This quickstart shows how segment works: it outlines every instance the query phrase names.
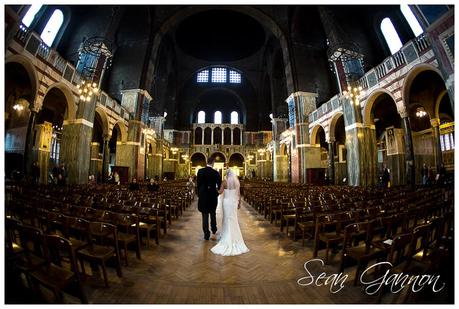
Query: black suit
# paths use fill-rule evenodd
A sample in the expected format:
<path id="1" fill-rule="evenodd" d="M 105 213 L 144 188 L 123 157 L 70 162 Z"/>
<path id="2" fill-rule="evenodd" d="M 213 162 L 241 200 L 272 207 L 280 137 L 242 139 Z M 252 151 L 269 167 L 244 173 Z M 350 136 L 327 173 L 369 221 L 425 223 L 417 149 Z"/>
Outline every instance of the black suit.
<path id="1" fill-rule="evenodd" d="M 204 237 L 207 239 L 210 237 L 209 224 L 208 222 L 209 214 L 211 219 L 211 229 L 213 234 L 217 233 L 216 214 L 215 214 L 218 201 L 218 190 L 221 185 L 221 178 L 219 173 L 212 168 L 208 166 L 199 170 L 197 176 L 198 202 L 198 210 L 202 213 Z"/>

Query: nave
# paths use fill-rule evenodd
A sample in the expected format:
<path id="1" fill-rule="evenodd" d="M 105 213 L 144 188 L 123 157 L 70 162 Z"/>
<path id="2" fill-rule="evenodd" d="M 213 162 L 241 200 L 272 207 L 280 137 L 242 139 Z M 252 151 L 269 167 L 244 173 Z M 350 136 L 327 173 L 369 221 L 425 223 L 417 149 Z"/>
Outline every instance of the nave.
<path id="1" fill-rule="evenodd" d="M 360 286 L 353 286 L 355 267 L 347 267 L 344 273 L 349 275 L 342 290 L 335 294 L 330 292 L 330 286 L 298 286 L 297 280 L 307 275 L 304 269 L 304 263 L 313 259 L 313 241 L 307 240 L 303 247 L 301 240 L 294 241 L 281 231 L 278 224 L 272 224 L 245 201 L 239 212 L 239 220 L 244 239 L 251 252 L 240 256 L 232 257 L 215 256 L 209 250 L 217 242 L 202 240 L 201 216 L 197 209 L 197 199 L 194 200 L 181 216 L 173 220 L 167 230 L 167 234 L 161 233 L 159 245 L 151 244 L 147 249 L 144 242 L 141 247 L 141 259 L 136 259 L 134 249 L 128 252 L 128 266 L 122 265 L 123 277 L 118 277 L 115 267 L 107 267 L 109 287 L 105 287 L 101 274 L 89 272 L 90 267 L 86 267 L 87 275 L 82 282 L 83 288 L 89 303 L 99 304 L 106 303 L 171 303 L 185 304 L 212 303 L 229 304 L 298 303 L 395 303 L 403 301 L 403 294 L 385 293 L 382 298 L 366 295 Z M 323 271 L 329 275 L 338 273 L 341 256 L 340 252 L 330 252 L 328 264 L 322 269 L 318 263 L 311 263 L 309 269 L 316 276 Z M 78 299 L 65 294 L 63 303 L 79 303 Z M 440 293 L 439 298 L 422 299 L 423 302 L 442 302 L 444 295 Z M 217 211 L 217 223 L 221 230 L 221 212 Z M 319 258 L 323 257 L 325 250 L 320 250 Z M 38 302 L 52 301 L 52 298 Z"/>

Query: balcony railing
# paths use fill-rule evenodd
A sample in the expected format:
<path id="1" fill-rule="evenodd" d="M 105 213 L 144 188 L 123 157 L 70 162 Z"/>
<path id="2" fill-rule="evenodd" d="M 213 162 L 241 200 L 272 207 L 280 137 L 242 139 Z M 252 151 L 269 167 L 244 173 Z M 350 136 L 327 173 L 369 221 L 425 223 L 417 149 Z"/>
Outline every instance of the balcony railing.
<path id="1" fill-rule="evenodd" d="M 76 85 L 80 83 L 82 79 L 80 75 L 72 64 L 64 58 L 55 50 L 51 48 L 45 43 L 43 41 L 38 34 L 32 31 L 27 27 L 25 25 L 21 24 L 16 32 L 15 39 L 25 50 L 38 59 L 45 62 L 59 72 L 63 78 L 74 85 Z M 113 99 L 105 92 L 101 92 L 97 104 L 100 104 L 114 111 L 124 119 L 129 120 L 129 113 L 126 108 L 122 107 L 117 101 Z"/>
<path id="2" fill-rule="evenodd" d="M 377 84 L 381 80 L 385 78 L 385 76 L 394 71 L 399 69 L 417 59 L 430 48 L 430 44 L 427 38 L 423 33 L 421 35 L 406 43 L 399 51 L 385 59 L 382 63 L 378 65 L 366 73 L 357 82 L 358 86 L 360 86 L 364 89 L 370 88 Z"/>

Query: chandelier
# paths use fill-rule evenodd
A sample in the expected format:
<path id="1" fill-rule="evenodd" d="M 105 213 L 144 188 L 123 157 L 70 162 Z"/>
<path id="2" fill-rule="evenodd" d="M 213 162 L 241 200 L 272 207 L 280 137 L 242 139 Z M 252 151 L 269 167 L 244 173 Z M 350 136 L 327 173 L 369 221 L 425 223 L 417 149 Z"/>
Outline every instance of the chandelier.
<path id="1" fill-rule="evenodd" d="M 427 114 L 423 107 L 418 107 L 416 110 L 416 117 L 421 118 L 427 115 Z"/>
<path id="2" fill-rule="evenodd" d="M 183 154 L 182 156 L 181 154 L 181 158 L 185 161 L 187 161 L 189 157 L 187 154 Z"/>
<path id="3" fill-rule="evenodd" d="M 170 149 L 173 155 L 177 154 L 178 150 L 178 148 L 174 147 Z"/>
<path id="4" fill-rule="evenodd" d="M 364 93 L 361 86 L 357 87 L 354 87 L 348 86 L 347 90 L 343 91 L 343 95 L 347 98 L 345 99 L 350 99 L 350 100 L 353 104 L 357 106 L 359 103 L 359 96 L 364 94 Z"/>
<path id="5" fill-rule="evenodd" d="M 80 95 L 80 100 L 88 102 L 90 101 L 93 95 L 97 95 L 99 91 L 99 89 L 96 83 L 87 82 L 83 80 L 80 84 L 77 85 L 78 91 Z"/>
<path id="6" fill-rule="evenodd" d="M 13 109 L 19 112 L 23 110 L 24 108 L 25 107 L 21 104 L 17 103 L 13 105 Z"/>

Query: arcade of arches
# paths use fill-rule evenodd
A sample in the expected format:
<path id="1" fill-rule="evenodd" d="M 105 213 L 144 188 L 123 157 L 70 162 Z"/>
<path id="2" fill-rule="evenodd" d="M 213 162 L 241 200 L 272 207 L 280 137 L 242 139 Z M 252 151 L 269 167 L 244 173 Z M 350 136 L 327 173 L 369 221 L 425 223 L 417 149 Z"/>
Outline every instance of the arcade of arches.
<path id="1" fill-rule="evenodd" d="M 197 174 L 211 156 L 215 159 L 214 167 L 223 177 L 230 168 L 246 184 L 245 214 L 270 221 L 269 228 L 287 224 L 286 240 L 292 241 L 294 249 L 280 249 L 285 255 L 306 249 L 289 238 L 289 223 L 295 237 L 307 234 L 318 241 L 315 232 L 297 224 L 299 214 L 291 208 L 287 215 L 271 201 L 287 205 L 295 201 L 272 197 L 281 191 L 312 190 L 323 200 L 351 192 L 377 192 L 386 198 L 385 191 L 392 189 L 402 196 L 440 184 L 451 183 L 454 172 L 455 129 L 454 88 L 454 5 L 384 5 L 220 6 L 36 5 L 5 5 L 5 132 L 4 136 L 5 178 L 9 183 L 32 183 L 48 188 L 64 187 L 71 191 L 90 186 L 110 186 L 115 180 L 125 187 L 134 180 L 142 184 L 153 179 L 180 195 L 179 184 Z M 166 236 L 169 225 L 176 229 L 173 219 L 180 221 L 183 210 L 174 210 L 158 227 L 158 239 Z M 382 28 L 383 22 L 392 26 L 402 46 L 395 50 Z M 278 294 L 276 299 L 260 298 L 260 302 L 308 302 L 307 296 L 281 299 Z M 104 302 L 104 292 L 95 292 L 92 301 Z M 258 188 L 266 194 L 265 200 L 250 188 Z M 64 21 L 52 25 L 56 13 Z M 355 295 L 357 303 L 372 301 Z M 409 14 L 419 25 L 415 32 Z M 333 301 L 319 292 L 322 302 Z M 248 216 L 241 221 L 250 226 Z M 231 302 L 225 295 L 220 302 Z M 241 298 L 235 301 L 252 302 Z M 349 15 L 360 17 L 350 20 Z"/>

